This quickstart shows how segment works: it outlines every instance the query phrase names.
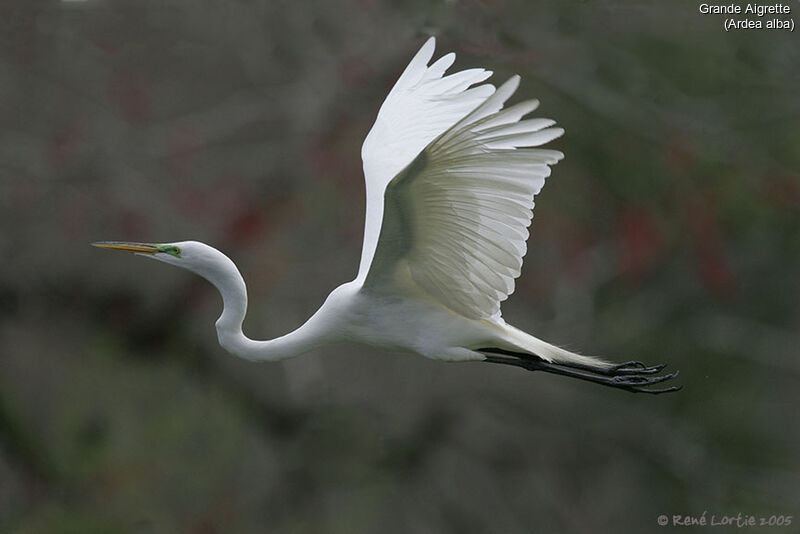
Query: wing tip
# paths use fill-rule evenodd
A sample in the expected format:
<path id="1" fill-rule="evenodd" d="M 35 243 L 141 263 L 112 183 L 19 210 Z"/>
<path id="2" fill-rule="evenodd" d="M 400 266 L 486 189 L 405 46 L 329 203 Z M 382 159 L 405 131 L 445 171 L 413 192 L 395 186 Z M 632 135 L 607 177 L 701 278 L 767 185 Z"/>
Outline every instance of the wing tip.
<path id="1" fill-rule="evenodd" d="M 429 61 L 433 54 L 435 50 L 436 44 L 436 40 L 435 36 L 430 36 L 425 42 L 420 49 L 417 54 L 417 56 L 423 55 L 423 54 L 427 56 L 427 61 Z"/>
<path id="2" fill-rule="evenodd" d="M 424 43 L 410 61 L 407 68 L 421 64 L 427 67 L 427 66 L 431 59 L 435 50 L 436 40 L 434 36 L 430 36 Z"/>
<path id="3" fill-rule="evenodd" d="M 510 77 L 501 85 L 500 89 L 504 90 L 509 92 L 509 95 L 513 94 L 518 88 L 521 81 L 521 75 L 515 74 Z"/>
<path id="4" fill-rule="evenodd" d="M 447 62 L 450 66 L 453 64 L 456 58 L 456 56 L 455 52 L 450 51 L 452 52 L 447 53 L 440 58 L 439 61 Z"/>

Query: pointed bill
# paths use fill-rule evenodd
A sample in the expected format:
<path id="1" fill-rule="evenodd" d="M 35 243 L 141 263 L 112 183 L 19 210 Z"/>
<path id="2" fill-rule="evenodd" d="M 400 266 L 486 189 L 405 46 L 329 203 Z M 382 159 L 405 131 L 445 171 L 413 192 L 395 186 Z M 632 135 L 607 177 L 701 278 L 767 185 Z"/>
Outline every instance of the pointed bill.
<path id="1" fill-rule="evenodd" d="M 145 243 L 126 242 L 112 241 L 93 242 L 91 246 L 112 250 L 118 250 L 127 252 L 149 254 L 153 254 L 159 252 L 159 249 L 157 245 Z"/>

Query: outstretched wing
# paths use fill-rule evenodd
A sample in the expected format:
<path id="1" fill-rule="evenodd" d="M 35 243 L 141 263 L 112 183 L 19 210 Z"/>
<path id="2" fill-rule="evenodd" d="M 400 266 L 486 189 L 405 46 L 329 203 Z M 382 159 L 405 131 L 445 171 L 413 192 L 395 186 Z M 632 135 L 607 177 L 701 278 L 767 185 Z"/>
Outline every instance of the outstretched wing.
<path id="1" fill-rule="evenodd" d="M 561 152 L 535 148 L 563 134 L 563 129 L 551 127 L 555 122 L 548 119 L 520 119 L 537 107 L 538 101 L 523 102 L 503 110 L 504 102 L 515 92 L 520 78 L 515 75 L 480 105 L 435 139 L 406 167 L 386 187 L 383 222 L 376 250 L 364 284 L 366 288 L 392 287 L 400 277 L 409 274 L 414 283 L 437 301 L 463 316 L 478 319 L 496 316 L 501 304 L 513 291 L 515 278 L 519 276 L 536 194 L 540 191 L 551 169 L 563 156 Z"/>
<path id="2" fill-rule="evenodd" d="M 451 127 L 495 92 L 494 86 L 486 84 L 471 88 L 469 87 L 486 79 L 493 73 L 482 69 L 469 69 L 445 76 L 445 72 L 454 62 L 455 54 L 449 53 L 428 66 L 435 47 L 435 40 L 432 36 L 422 47 L 410 62 L 381 106 L 374 124 L 362 145 L 362 157 L 365 176 L 367 197 L 365 231 L 358 280 L 364 281 L 378 241 L 383 215 L 384 192 L 390 181 L 403 169 L 411 163 L 430 142 Z"/>

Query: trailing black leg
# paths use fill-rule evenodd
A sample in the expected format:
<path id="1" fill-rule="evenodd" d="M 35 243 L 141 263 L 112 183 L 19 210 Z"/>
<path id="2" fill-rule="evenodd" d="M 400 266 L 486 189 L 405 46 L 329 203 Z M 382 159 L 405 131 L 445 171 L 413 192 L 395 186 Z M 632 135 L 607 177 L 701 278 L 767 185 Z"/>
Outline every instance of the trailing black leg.
<path id="1" fill-rule="evenodd" d="M 682 386 L 673 386 L 666 388 L 652 388 L 653 385 L 670 380 L 678 376 L 678 372 L 655 376 L 667 365 L 663 364 L 649 367 L 640 362 L 628 362 L 608 367 L 569 363 L 551 363 L 531 354 L 514 352 L 495 348 L 478 349 L 486 355 L 486 362 L 517 366 L 530 371 L 541 371 L 591 382 L 632 392 L 638 392 L 654 394 L 666 393 L 680 390 Z"/>

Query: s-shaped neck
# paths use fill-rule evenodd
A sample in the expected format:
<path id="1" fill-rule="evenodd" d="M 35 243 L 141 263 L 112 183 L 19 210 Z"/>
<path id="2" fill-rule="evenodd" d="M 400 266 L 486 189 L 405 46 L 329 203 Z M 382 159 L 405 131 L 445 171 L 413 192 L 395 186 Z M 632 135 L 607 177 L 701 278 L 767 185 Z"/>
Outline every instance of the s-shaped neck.
<path id="1" fill-rule="evenodd" d="M 236 356 L 253 361 L 276 361 L 292 357 L 311 350 L 325 342 L 325 330 L 317 319 L 317 313 L 299 328 L 283 336 L 269 340 L 252 340 L 243 333 L 242 326 L 247 310 L 248 301 L 246 285 L 239 271 L 231 260 L 221 252 L 217 251 L 220 257 L 210 266 L 193 270 L 211 282 L 219 291 L 223 300 L 223 311 L 216 323 L 219 344 L 225 349 Z"/>

